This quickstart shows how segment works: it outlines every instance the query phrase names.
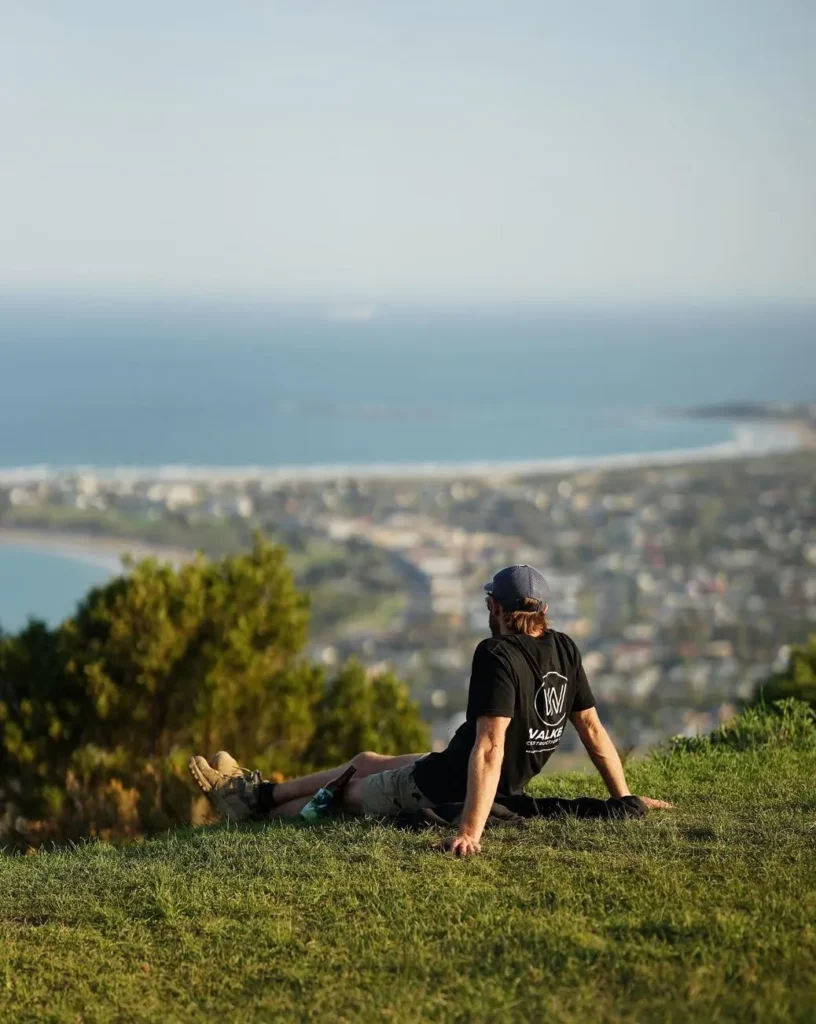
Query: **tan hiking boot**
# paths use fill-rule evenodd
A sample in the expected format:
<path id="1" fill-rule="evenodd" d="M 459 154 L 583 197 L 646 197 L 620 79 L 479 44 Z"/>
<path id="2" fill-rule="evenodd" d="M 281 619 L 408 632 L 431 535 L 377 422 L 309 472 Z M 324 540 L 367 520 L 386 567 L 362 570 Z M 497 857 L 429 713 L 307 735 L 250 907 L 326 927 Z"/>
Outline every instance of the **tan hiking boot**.
<path id="1" fill-rule="evenodd" d="M 239 769 L 239 775 L 227 775 L 214 768 L 201 756 L 193 756 L 188 763 L 188 768 L 194 780 L 215 809 L 224 820 L 237 822 L 246 820 L 254 816 L 257 811 L 259 786 L 262 780 L 260 771 L 246 772 Z"/>
<path id="2" fill-rule="evenodd" d="M 245 770 L 241 768 L 236 760 L 226 750 L 220 750 L 213 757 L 209 759 L 209 764 L 217 771 L 230 778 L 240 778 L 245 774 Z"/>

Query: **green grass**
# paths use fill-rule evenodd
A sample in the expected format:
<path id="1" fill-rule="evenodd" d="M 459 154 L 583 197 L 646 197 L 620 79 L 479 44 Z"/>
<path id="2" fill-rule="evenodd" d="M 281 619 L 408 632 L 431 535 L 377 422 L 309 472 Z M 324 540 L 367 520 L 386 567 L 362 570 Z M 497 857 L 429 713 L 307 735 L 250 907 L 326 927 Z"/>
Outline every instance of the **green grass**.
<path id="1" fill-rule="evenodd" d="M 0 1018 L 4 1021 L 306 1021 L 813 1021 L 816 1005 L 816 736 L 812 724 L 805 730 L 735 733 L 628 766 L 633 789 L 677 802 L 677 811 L 619 823 L 560 821 L 486 833 L 482 857 L 458 862 L 432 851 L 437 835 L 407 835 L 372 823 L 340 820 L 311 828 L 289 823 L 180 831 L 124 849 L 96 843 L 65 852 L 0 858 Z M 536 780 L 537 789 L 551 793 L 601 792 L 594 778 L 570 775 Z"/>

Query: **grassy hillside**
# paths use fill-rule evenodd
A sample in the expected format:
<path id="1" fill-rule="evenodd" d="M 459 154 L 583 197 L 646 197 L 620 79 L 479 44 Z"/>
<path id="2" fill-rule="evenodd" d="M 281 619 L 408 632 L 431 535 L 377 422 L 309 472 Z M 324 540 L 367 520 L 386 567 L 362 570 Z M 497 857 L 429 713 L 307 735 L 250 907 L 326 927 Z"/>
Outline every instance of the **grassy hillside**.
<path id="1" fill-rule="evenodd" d="M 487 835 L 482 858 L 456 862 L 432 851 L 434 835 L 411 836 L 362 822 L 340 821 L 312 828 L 279 824 L 180 831 L 127 849 L 95 844 L 66 852 L 0 858 L 0 1019 L 7 1021 L 381 1020 L 714 1021 L 813 1021 L 816 999 L 816 733 L 802 706 L 783 717 L 748 716 L 735 730 L 629 767 L 634 790 L 674 800 L 679 810 L 624 823 L 552 822 Z M 560 776 L 537 782 L 548 793 L 600 792 L 585 776 Z"/>

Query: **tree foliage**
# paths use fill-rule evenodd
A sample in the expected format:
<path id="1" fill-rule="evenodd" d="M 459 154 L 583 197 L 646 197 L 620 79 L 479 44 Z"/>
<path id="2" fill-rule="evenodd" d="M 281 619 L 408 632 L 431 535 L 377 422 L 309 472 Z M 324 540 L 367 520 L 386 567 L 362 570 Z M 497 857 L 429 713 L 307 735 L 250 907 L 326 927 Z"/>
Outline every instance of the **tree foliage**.
<path id="1" fill-rule="evenodd" d="M 792 647 L 788 663 L 784 670 L 773 675 L 760 689 L 760 697 L 766 701 L 774 701 L 792 698 L 809 703 L 812 709 L 816 710 L 816 634 L 810 634 L 805 644 Z"/>
<path id="2" fill-rule="evenodd" d="M 297 591 L 282 548 L 258 537 L 251 551 L 210 562 L 202 557 L 178 569 L 150 560 L 128 565 L 126 574 L 89 593 L 72 617 L 53 630 L 36 621 L 15 636 L 0 636 L 0 809 L 7 833 L 67 837 L 90 833 L 127 836 L 161 828 L 188 817 L 191 792 L 184 767 L 191 753 L 230 749 L 246 764 L 283 774 L 331 766 L 370 746 L 390 752 L 426 747 L 427 733 L 405 688 L 390 673 L 371 680 L 360 665 L 350 662 L 333 681 L 302 656 L 308 633 L 308 599 Z"/>
<path id="3" fill-rule="evenodd" d="M 351 751 L 375 750 L 384 754 L 421 752 L 428 748 L 427 729 L 416 714 L 416 706 L 410 698 L 407 687 L 391 672 L 370 676 L 359 662 L 351 659 L 328 686 L 317 711 L 314 735 L 306 753 L 306 760 L 317 765 L 334 765 L 346 760 Z"/>

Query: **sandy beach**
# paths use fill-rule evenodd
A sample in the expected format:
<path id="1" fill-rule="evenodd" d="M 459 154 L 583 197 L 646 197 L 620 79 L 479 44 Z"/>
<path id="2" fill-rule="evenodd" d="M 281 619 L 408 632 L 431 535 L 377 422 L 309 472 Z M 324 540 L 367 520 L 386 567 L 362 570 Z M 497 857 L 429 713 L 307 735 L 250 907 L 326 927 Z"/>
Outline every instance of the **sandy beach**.
<path id="1" fill-rule="evenodd" d="M 83 562 L 104 568 L 113 575 L 122 571 L 122 560 L 127 554 L 137 560 L 152 558 L 177 566 L 191 560 L 196 552 L 179 548 L 151 545 L 129 539 L 41 530 L 0 528 L 0 546 L 16 547 L 33 551 L 50 553 L 56 556 Z"/>

